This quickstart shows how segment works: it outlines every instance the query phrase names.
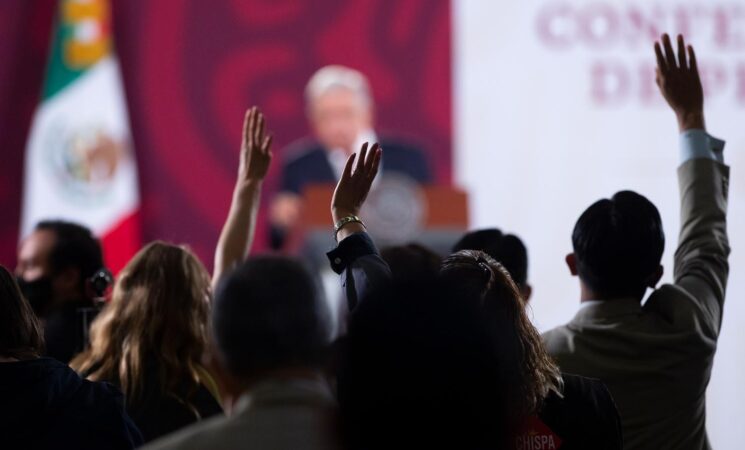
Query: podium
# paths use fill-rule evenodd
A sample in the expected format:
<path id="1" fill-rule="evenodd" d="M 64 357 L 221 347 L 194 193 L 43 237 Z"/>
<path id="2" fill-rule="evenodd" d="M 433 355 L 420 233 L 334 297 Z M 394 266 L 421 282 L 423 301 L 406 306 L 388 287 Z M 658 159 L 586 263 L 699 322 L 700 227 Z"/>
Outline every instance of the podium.
<path id="1" fill-rule="evenodd" d="M 388 176 L 376 180 L 360 215 L 378 248 L 415 242 L 425 246 L 444 256 L 450 253 L 452 247 L 468 228 L 468 195 L 462 190 L 447 186 L 420 186 L 407 178 Z M 308 260 L 312 266 L 321 268 L 329 265 L 324 253 L 334 248 L 333 227 L 330 211 L 331 200 L 335 185 L 310 185 L 304 191 L 300 222 L 289 234 L 287 250 Z"/>

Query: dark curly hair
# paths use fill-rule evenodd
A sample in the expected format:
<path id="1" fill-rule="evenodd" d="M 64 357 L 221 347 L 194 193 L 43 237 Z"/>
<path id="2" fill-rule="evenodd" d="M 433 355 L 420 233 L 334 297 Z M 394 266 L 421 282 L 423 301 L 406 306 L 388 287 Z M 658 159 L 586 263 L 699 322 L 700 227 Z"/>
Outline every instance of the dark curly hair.
<path id="1" fill-rule="evenodd" d="M 480 306 L 483 310 L 488 329 L 496 349 L 496 354 L 500 361 L 502 381 L 512 387 L 513 397 L 509 400 L 513 407 L 524 416 L 537 413 L 550 390 L 561 394 L 562 386 L 562 378 L 558 367 L 545 350 L 539 333 L 529 320 L 526 311 L 525 303 L 516 284 L 503 266 L 482 251 L 462 250 L 445 258 L 442 264 L 441 273 L 442 278 L 447 281 L 456 296 L 462 301 Z"/>

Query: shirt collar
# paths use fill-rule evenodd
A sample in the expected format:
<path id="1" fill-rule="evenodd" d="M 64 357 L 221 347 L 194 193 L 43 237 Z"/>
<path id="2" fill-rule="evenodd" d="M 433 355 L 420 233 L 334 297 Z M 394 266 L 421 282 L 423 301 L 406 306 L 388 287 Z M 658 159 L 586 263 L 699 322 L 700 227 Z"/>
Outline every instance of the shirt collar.
<path id="1" fill-rule="evenodd" d="M 579 309 L 574 317 L 573 322 L 595 322 L 606 319 L 639 314 L 642 308 L 641 302 L 637 299 L 633 298 L 622 298 L 611 300 L 587 300 L 582 302 Z"/>
<path id="2" fill-rule="evenodd" d="M 236 415 L 244 413 L 254 404 L 269 400 L 270 401 L 280 401 L 292 399 L 314 397 L 324 401 L 333 402 L 333 398 L 328 384 L 320 374 L 316 378 L 311 378 L 269 379 L 259 382 L 248 391 L 241 395 L 235 404 L 232 415 Z"/>

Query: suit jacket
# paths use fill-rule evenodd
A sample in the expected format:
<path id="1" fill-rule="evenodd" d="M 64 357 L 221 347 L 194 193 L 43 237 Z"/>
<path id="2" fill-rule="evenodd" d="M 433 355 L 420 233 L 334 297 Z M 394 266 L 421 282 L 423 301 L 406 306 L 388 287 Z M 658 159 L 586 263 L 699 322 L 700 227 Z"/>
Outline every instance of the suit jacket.
<path id="1" fill-rule="evenodd" d="M 292 146 L 290 151 L 293 155 L 283 168 L 281 190 L 300 194 L 306 185 L 323 183 L 334 184 L 339 180 L 328 160 L 326 150 L 316 142 L 303 141 Z M 416 148 L 390 139 L 381 139 L 380 143 L 384 151 L 382 166 L 384 173 L 397 173 L 405 175 L 422 184 L 432 183 L 432 177 L 427 161 L 423 152 Z"/>
<path id="2" fill-rule="evenodd" d="M 257 385 L 250 394 L 241 397 L 232 416 L 209 419 L 149 444 L 144 448 L 152 450 L 181 449 L 209 449 L 213 450 L 226 449 L 270 449 L 274 450 L 315 449 L 340 449 L 337 439 L 336 420 L 336 407 L 325 381 L 319 380 L 266 381 Z"/>
<path id="3" fill-rule="evenodd" d="M 626 449 L 709 449 L 705 426 L 705 392 L 709 380 L 721 322 L 727 277 L 729 248 L 726 227 L 726 216 L 729 167 L 708 159 L 692 159 L 680 166 L 678 172 L 681 201 L 681 230 L 674 263 L 674 284 L 664 285 L 651 294 L 643 306 L 633 299 L 599 302 L 583 307 L 569 323 L 547 332 L 543 336 L 550 354 L 556 358 L 562 370 L 602 380 L 609 388 L 617 404 L 622 420 Z"/>

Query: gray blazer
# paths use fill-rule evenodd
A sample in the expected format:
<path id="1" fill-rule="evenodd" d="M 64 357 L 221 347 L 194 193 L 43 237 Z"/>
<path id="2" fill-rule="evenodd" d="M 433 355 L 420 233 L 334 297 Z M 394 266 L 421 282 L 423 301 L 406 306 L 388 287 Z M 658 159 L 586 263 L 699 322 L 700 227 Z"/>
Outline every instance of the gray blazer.
<path id="1" fill-rule="evenodd" d="M 252 389 L 250 394 L 240 398 L 232 416 L 208 419 L 151 443 L 143 448 L 148 450 L 187 449 L 201 450 L 238 449 L 271 449 L 275 450 L 306 449 L 339 449 L 336 406 L 328 387 L 325 382 L 320 380 L 292 380 L 263 382 Z"/>
<path id="2" fill-rule="evenodd" d="M 556 358 L 562 371 L 601 379 L 611 391 L 621 415 L 626 449 L 710 449 L 705 428 L 705 394 L 710 375 L 722 318 L 722 311 L 729 268 L 727 258 L 730 251 L 726 228 L 726 215 L 729 168 L 713 160 L 693 159 L 681 165 L 678 170 L 681 205 L 681 228 L 678 247 L 674 259 L 674 283 L 664 285 L 652 293 L 643 306 L 633 299 L 594 303 L 581 308 L 569 323 L 546 332 L 543 337 L 550 354 Z"/>

